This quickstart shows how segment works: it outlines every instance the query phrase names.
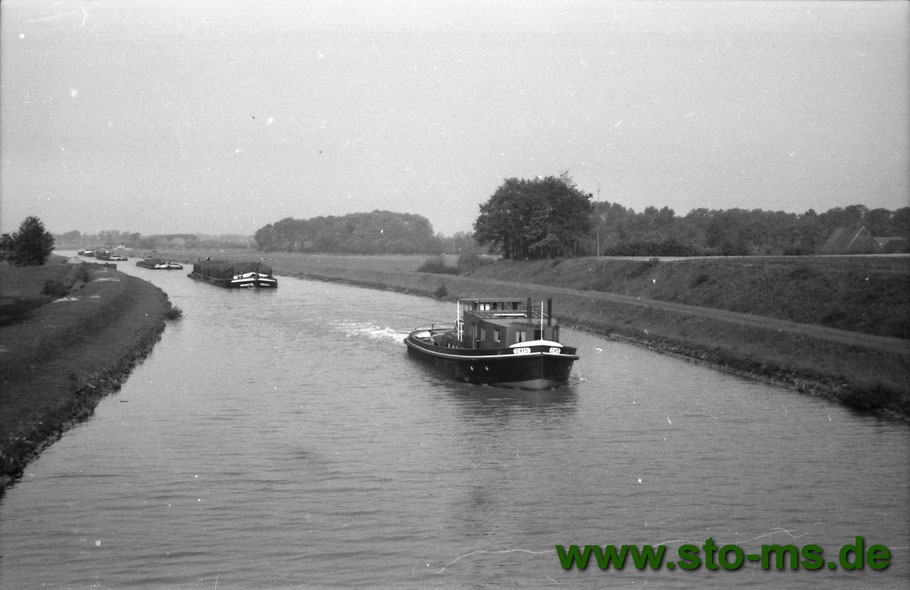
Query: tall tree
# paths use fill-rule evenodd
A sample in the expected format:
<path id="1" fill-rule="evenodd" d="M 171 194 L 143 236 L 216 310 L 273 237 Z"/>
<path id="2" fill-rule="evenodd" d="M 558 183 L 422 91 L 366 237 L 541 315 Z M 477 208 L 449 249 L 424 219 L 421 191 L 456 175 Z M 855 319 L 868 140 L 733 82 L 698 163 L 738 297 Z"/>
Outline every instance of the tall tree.
<path id="1" fill-rule="evenodd" d="M 10 264 L 12 264 L 11 257 L 13 250 L 13 244 L 11 235 L 7 233 L 0 236 L 0 261 L 6 261 Z"/>
<path id="2" fill-rule="evenodd" d="M 491 251 L 502 253 L 505 258 L 526 258 L 535 259 L 576 254 L 581 240 L 588 238 L 592 225 L 592 195 L 583 193 L 576 187 L 566 173 L 557 178 L 552 176 L 530 180 L 511 178 L 505 180 L 488 201 L 480 206 L 480 215 L 474 223 L 474 237 L 478 244 L 490 246 Z"/>
<path id="3" fill-rule="evenodd" d="M 27 266 L 44 265 L 54 248 L 54 239 L 52 234 L 46 230 L 39 218 L 30 215 L 20 224 L 19 231 L 12 234 L 12 251 L 8 259 L 16 266 Z"/>

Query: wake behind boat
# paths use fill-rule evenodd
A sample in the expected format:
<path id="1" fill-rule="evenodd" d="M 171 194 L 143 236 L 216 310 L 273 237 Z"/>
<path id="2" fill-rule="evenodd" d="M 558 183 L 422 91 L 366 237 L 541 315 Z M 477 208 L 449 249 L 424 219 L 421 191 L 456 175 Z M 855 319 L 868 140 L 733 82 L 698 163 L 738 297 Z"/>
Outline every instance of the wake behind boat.
<path id="1" fill-rule="evenodd" d="M 193 270 L 188 276 L 193 279 L 202 281 L 226 288 L 249 289 L 275 289 L 278 285 L 277 279 L 272 275 L 272 268 L 265 264 L 256 262 L 236 262 L 212 260 L 201 260 L 194 264 Z"/>
<path id="2" fill-rule="evenodd" d="M 535 390 L 555 388 L 567 381 L 574 361 L 578 360 L 576 349 L 559 343 L 559 327 L 552 317 L 552 299 L 548 300 L 546 314 L 541 303 L 539 307 L 533 306 L 531 300 L 490 298 L 458 300 L 456 324 L 422 326 L 413 330 L 404 341 L 411 355 L 432 364 L 446 377 L 466 382 Z"/>

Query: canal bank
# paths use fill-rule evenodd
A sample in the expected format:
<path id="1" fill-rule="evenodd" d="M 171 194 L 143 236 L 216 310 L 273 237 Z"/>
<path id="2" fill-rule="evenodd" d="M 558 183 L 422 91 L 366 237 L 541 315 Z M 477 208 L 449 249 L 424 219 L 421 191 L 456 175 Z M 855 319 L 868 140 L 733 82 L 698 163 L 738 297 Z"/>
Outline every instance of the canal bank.
<path id="1" fill-rule="evenodd" d="M 134 367 L 148 355 L 164 330 L 166 313 L 172 308 L 165 292 L 149 283 L 117 271 L 112 265 L 82 264 L 45 269 L 53 275 L 59 297 L 16 318 L 8 319 L 0 329 L 0 434 L 0 497 L 8 485 L 21 475 L 25 466 L 47 446 L 55 441 L 71 426 L 90 417 L 101 398 L 119 389 Z M 21 269 L 4 269 L 4 284 L 13 284 L 12 274 Z M 30 268 L 23 272 L 40 273 L 42 268 Z M 30 293 L 17 293 L 26 299 Z"/>

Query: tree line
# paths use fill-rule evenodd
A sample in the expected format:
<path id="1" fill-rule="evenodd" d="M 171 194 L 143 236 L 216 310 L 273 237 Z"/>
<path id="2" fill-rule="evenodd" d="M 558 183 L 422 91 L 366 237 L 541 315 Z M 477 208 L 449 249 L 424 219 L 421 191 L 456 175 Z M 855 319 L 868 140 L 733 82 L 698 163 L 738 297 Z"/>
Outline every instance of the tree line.
<path id="1" fill-rule="evenodd" d="M 647 207 L 640 214 L 615 202 L 592 202 L 592 195 L 578 190 L 566 172 L 558 177 L 539 178 L 532 180 L 506 179 L 488 201 L 480 206 L 480 215 L 473 226 L 476 241 L 507 258 L 553 258 L 561 256 L 598 256 L 806 255 L 819 253 L 822 246 L 837 228 L 858 228 L 864 225 L 873 236 L 910 238 L 910 206 L 893 211 L 881 208 L 870 209 L 861 204 L 834 208 L 820 214 L 811 209 L 801 214 L 755 209 L 708 210 L 702 207 L 680 217 L 670 208 Z"/>
<path id="2" fill-rule="evenodd" d="M 672 209 L 649 207 L 639 213 L 615 203 L 603 202 L 594 205 L 594 235 L 589 248 L 606 255 L 693 256 L 704 255 L 806 255 L 819 253 L 822 246 L 835 230 L 842 227 L 855 228 L 865 225 L 872 235 L 883 237 L 910 237 L 910 206 L 893 211 L 881 208 L 869 209 L 863 205 L 833 208 L 820 214 L 811 209 L 802 214 L 773 211 L 737 209 L 722 210 L 694 209 L 684 216 L 676 216 Z"/>
<path id="3" fill-rule="evenodd" d="M 192 233 L 147 236 L 126 232 L 105 232 L 92 236 L 69 232 L 58 237 L 60 242 L 72 246 L 77 242 L 150 249 L 254 247 L 261 251 L 357 254 L 451 254 L 487 252 L 514 259 L 530 259 L 585 256 L 816 255 L 836 229 L 866 227 L 872 236 L 903 238 L 898 250 L 907 252 L 910 233 L 910 206 L 891 211 L 883 208 L 870 209 L 860 204 L 833 208 L 821 213 L 810 209 L 803 213 L 739 209 L 718 210 L 697 208 L 680 217 L 669 207 L 648 207 L 638 213 L 617 203 L 595 202 L 592 195 L 579 190 L 566 171 L 559 175 L 531 179 L 507 178 L 480 208 L 472 232 L 458 233 L 451 237 L 434 234 L 430 221 L 421 215 L 381 211 L 304 219 L 286 218 L 258 229 L 251 242 L 241 237 L 234 240 L 205 239 Z"/>
<path id="4" fill-rule="evenodd" d="M 104 248 L 111 250 L 122 248 L 145 250 L 170 249 L 224 249 L 247 248 L 251 246 L 251 240 L 249 236 L 236 235 L 208 235 L 180 233 L 144 235 L 135 232 L 112 230 L 106 230 L 93 234 L 73 230 L 55 236 L 59 246 L 66 248 L 87 248 L 91 249 Z"/>
<path id="5" fill-rule="evenodd" d="M 323 216 L 306 219 L 287 218 L 260 228 L 253 237 L 260 251 L 309 252 L 353 254 L 439 254 L 444 249 L 441 240 L 434 235 L 430 221 L 423 216 L 377 210 L 367 213 L 354 213 L 341 216 Z"/>
<path id="6" fill-rule="evenodd" d="M 866 226 L 874 237 L 910 237 L 910 206 L 893 211 L 854 205 L 818 213 L 811 209 L 803 213 L 741 209 L 715 210 L 700 208 L 678 217 L 670 207 L 648 207 L 640 212 L 611 202 L 595 202 L 591 194 L 580 191 L 567 174 L 529 179 L 507 178 L 480 208 L 472 233 L 459 233 L 452 237 L 434 236 L 430 222 L 422 216 L 381 211 L 304 219 L 287 218 L 257 230 L 254 240 L 260 250 L 273 251 L 367 254 L 422 254 L 491 252 L 513 260 L 583 256 L 806 255 L 820 253 L 821 247 L 837 228 Z"/>

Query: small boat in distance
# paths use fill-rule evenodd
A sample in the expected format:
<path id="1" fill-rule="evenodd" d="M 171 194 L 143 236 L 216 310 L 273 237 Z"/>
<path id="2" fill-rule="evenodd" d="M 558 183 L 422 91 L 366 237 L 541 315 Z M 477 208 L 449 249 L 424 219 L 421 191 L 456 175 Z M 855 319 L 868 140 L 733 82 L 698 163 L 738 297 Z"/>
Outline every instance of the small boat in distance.
<path id="1" fill-rule="evenodd" d="M 194 264 L 193 270 L 188 276 L 194 279 L 210 283 L 214 285 L 226 288 L 249 289 L 275 289 L 278 285 L 277 279 L 273 276 L 271 267 L 263 263 L 255 262 L 235 262 L 211 260 L 201 260 Z"/>
<path id="2" fill-rule="evenodd" d="M 409 354 L 430 363 L 446 377 L 465 382 L 534 390 L 550 389 L 567 382 L 573 364 L 578 358 L 575 348 L 559 343 L 559 327 L 552 316 L 552 299 L 548 299 L 545 312 L 542 304 L 533 307 L 531 299 L 473 298 L 457 300 L 456 324 L 422 326 L 413 330 L 405 339 Z"/>
<path id="3" fill-rule="evenodd" d="M 136 262 L 137 266 L 157 270 L 178 270 L 183 269 L 183 266 L 178 263 L 161 259 L 147 257 Z"/>

